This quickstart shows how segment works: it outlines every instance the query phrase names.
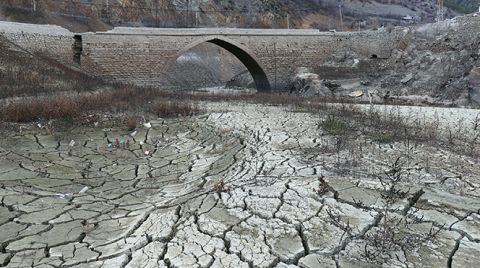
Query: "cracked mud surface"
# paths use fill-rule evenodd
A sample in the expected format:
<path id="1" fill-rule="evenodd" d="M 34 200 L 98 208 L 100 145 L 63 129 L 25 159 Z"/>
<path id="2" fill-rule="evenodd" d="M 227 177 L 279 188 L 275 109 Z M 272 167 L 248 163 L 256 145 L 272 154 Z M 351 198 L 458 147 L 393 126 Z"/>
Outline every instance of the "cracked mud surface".
<path id="1" fill-rule="evenodd" d="M 81 128 L 64 134 L 60 141 L 41 131 L 12 135 L 0 140 L 0 267 L 327 267 L 374 267 L 383 265 L 370 263 L 362 256 L 364 237 L 377 231 L 381 217 L 382 198 L 377 175 L 382 174 L 396 157 L 408 151 L 408 179 L 400 186 L 420 195 L 412 199 L 406 198 L 395 204 L 403 210 L 412 208 L 421 220 L 409 225 L 405 232 L 415 235 L 427 232 L 432 224 L 442 228 L 435 238 L 417 245 L 414 250 L 398 250 L 393 258 L 382 264 L 387 267 L 475 267 L 480 261 L 480 167 L 477 159 L 422 145 L 407 148 L 403 143 L 382 145 L 360 138 L 353 143 L 362 143 L 361 152 L 346 149 L 335 152 L 336 138 L 324 133 L 318 126 L 320 115 L 292 112 L 285 108 L 248 104 L 223 104 L 208 104 L 210 112 L 202 116 L 185 119 L 151 121 L 152 128 L 138 130 L 133 139 L 122 129 Z M 351 226 L 351 237 L 331 219 L 332 212 Z M 320 175 L 325 176 L 331 190 L 327 193 L 318 194 Z M 116 140 L 130 139 L 129 146 L 107 147 Z M 220 180 L 226 185 L 218 187 Z"/>

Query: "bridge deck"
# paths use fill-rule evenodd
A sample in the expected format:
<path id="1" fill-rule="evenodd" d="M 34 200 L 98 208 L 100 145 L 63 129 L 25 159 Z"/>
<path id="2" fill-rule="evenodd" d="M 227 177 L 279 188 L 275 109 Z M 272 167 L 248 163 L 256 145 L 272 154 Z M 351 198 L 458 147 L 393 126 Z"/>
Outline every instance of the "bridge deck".
<path id="1" fill-rule="evenodd" d="M 107 32 L 98 32 L 95 34 L 125 35 L 154 35 L 177 36 L 192 36 L 215 35 L 230 35 L 253 36 L 322 36 L 345 35 L 350 35 L 353 33 L 347 32 L 323 32 L 313 29 L 250 29 L 228 28 L 151 28 L 121 27 L 117 27 Z"/>

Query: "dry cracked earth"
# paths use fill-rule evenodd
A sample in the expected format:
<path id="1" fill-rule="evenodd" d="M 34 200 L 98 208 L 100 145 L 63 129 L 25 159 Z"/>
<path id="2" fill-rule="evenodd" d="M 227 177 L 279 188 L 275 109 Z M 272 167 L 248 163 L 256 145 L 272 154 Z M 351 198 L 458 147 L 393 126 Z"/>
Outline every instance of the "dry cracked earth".
<path id="1" fill-rule="evenodd" d="M 351 141 L 354 149 L 341 147 L 338 140 L 318 127 L 321 115 L 291 111 L 286 108 L 262 105 L 217 103 L 208 105 L 207 114 L 185 119 L 153 120 L 151 128 L 139 128 L 133 138 L 124 129 L 78 128 L 55 137 L 40 129 L 4 137 L 0 143 L 0 267 L 308 267 L 477 267 L 480 262 L 480 170 L 477 159 L 424 145 L 408 146 L 402 143 L 379 144 L 360 137 Z M 385 199 L 379 177 L 383 176 L 397 157 L 409 153 L 403 168 L 405 177 L 398 187 L 409 193 L 387 209 L 391 218 L 411 218 L 410 222 L 395 227 L 400 236 L 411 238 L 409 247 L 390 247 L 390 252 L 379 252 L 383 248 L 368 240 L 386 235 L 382 226 L 385 209 Z M 321 176 L 329 186 L 322 190 Z M 425 240 L 431 233 L 435 229 L 435 235 Z"/>

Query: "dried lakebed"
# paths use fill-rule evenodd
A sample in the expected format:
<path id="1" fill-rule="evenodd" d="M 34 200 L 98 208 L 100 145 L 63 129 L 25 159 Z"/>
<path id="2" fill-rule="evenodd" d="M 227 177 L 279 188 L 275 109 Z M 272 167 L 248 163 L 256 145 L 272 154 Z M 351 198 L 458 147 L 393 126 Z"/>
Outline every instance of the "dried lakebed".
<path id="1" fill-rule="evenodd" d="M 474 267 L 480 263 L 480 168 L 476 159 L 425 145 L 407 146 L 403 143 L 381 144 L 360 137 L 349 141 L 349 146 L 341 147 L 338 138 L 328 135 L 318 125 L 322 116 L 306 113 L 293 112 L 286 108 L 248 104 L 217 104 L 208 104 L 210 113 L 194 118 L 152 121 L 151 129 L 139 129 L 132 139 L 123 129 L 79 128 L 55 137 L 42 130 L 30 131 L 5 137 L 0 142 L 0 266 L 7 267 L 337 267 Z M 380 179 L 399 155 L 407 159 L 402 167 L 402 181 L 397 185 L 405 194 L 390 207 L 385 207 L 385 196 Z M 398 231 L 413 247 L 374 245 L 372 237 L 382 241 L 386 230 Z M 389 218 L 409 218 L 409 222 L 386 228 L 383 219 L 386 210 Z M 436 234 L 429 238 L 432 229 Z M 123 141 L 130 138 L 128 146 Z M 322 184 L 321 175 L 327 183 Z"/>

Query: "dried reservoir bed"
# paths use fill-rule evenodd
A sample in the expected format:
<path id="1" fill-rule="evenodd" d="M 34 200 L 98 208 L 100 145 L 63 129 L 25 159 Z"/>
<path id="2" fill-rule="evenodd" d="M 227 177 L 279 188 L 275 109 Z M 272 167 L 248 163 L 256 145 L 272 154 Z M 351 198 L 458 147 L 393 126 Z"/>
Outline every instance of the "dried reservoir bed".
<path id="1" fill-rule="evenodd" d="M 122 128 L 81 127 L 53 136 L 40 129 L 9 135 L 0 141 L 0 267 L 308 267 L 476 267 L 480 261 L 480 174 L 479 159 L 422 143 L 384 140 L 376 141 L 361 135 L 345 138 L 330 134 L 321 127 L 325 115 L 275 106 L 238 103 L 204 103 L 206 114 L 186 118 L 151 121 L 151 128 L 139 128 L 133 137 Z M 460 127 L 474 137 L 480 129 L 472 127 L 479 110 L 428 108 L 408 108 L 411 118 L 437 118 L 444 129 Z"/>

